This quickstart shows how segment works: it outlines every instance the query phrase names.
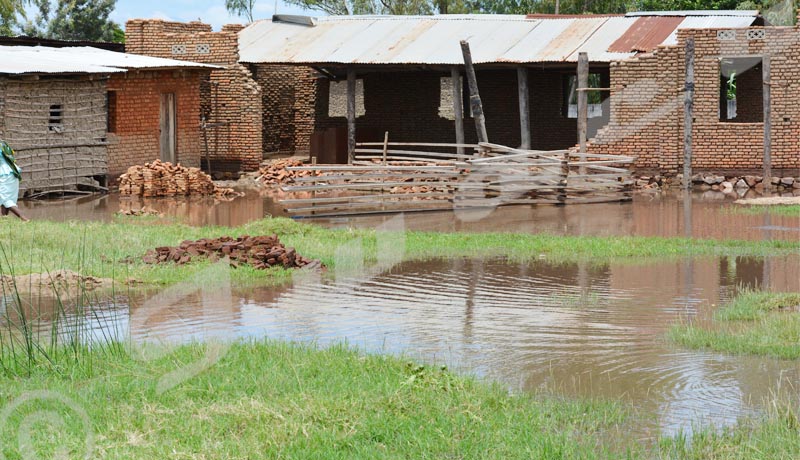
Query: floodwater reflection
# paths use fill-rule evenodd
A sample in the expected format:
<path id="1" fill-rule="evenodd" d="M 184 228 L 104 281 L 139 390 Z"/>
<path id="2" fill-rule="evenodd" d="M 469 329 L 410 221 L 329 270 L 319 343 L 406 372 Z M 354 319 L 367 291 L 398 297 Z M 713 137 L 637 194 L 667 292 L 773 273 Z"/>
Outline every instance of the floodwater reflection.
<path id="1" fill-rule="evenodd" d="M 632 265 L 549 264 L 543 261 L 516 265 L 500 260 L 453 259 L 401 264 L 373 276 L 297 280 L 292 287 L 231 290 L 230 298 L 210 300 L 201 291 L 184 293 L 179 300 L 161 304 L 153 294 L 134 291 L 98 316 L 137 341 L 157 339 L 175 341 L 261 337 L 328 344 L 345 341 L 370 352 L 404 354 L 503 382 L 511 388 L 530 391 L 543 390 L 573 396 L 598 396 L 628 401 L 645 414 L 636 434 L 645 436 L 691 429 L 694 423 L 732 424 L 741 416 L 758 413 L 781 388 L 800 388 L 800 362 L 684 350 L 665 341 L 665 332 L 677 321 L 710 315 L 719 305 L 731 297 L 740 286 L 763 287 L 778 291 L 800 291 L 800 255 L 768 259 L 752 258 L 705 258 Z"/>

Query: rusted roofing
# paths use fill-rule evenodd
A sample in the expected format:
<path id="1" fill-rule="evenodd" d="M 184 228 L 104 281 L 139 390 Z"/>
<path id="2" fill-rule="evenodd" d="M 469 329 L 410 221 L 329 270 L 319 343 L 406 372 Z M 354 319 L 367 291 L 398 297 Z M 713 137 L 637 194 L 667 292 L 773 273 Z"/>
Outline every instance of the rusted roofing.
<path id="1" fill-rule="evenodd" d="M 638 18 L 618 40 L 611 44 L 608 50 L 614 52 L 648 52 L 652 50 L 660 44 L 664 42 L 679 25 L 683 21 L 684 17 L 666 16 L 647 16 Z"/>
<path id="2" fill-rule="evenodd" d="M 608 62 L 629 58 L 642 51 L 648 51 L 667 40 L 686 19 L 706 19 L 702 18 L 688 18 L 689 14 L 647 12 L 649 17 L 641 17 L 644 13 L 635 15 L 537 16 L 509 15 L 366 16 L 338 16 L 302 19 L 282 16 L 253 23 L 239 33 L 240 62 L 248 63 L 298 64 L 315 65 L 379 64 L 463 65 L 459 41 L 467 40 L 471 46 L 473 60 L 476 64 L 499 63 L 548 63 L 577 62 L 578 52 L 588 52 L 591 62 Z M 748 11 L 702 12 L 710 17 L 745 27 L 752 24 L 758 16 Z"/>

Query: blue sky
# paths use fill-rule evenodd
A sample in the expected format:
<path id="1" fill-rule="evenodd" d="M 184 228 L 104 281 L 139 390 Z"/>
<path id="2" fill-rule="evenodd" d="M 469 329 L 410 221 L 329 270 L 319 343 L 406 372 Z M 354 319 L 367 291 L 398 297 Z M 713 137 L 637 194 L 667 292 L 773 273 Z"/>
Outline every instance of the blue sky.
<path id="1" fill-rule="evenodd" d="M 231 23 L 243 23 L 243 19 L 228 14 L 224 6 L 226 0 L 118 0 L 114 12 L 111 17 L 116 22 L 124 26 L 127 20 L 137 18 L 157 18 L 184 22 L 198 19 L 210 24 L 217 30 L 224 24 Z M 258 19 L 271 17 L 275 8 L 275 0 L 261 0 L 256 3 L 254 17 Z M 320 13 L 310 12 L 295 6 L 286 5 L 282 0 L 278 0 L 278 13 L 287 14 L 297 14 L 320 15 Z"/>

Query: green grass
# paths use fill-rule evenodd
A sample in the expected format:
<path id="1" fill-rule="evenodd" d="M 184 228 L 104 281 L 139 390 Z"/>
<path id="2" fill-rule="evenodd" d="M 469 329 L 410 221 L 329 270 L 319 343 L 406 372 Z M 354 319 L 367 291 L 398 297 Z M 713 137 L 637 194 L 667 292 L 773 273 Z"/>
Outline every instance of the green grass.
<path id="1" fill-rule="evenodd" d="M 0 427 L 0 439 L 16 441 L 26 418 L 34 419 L 37 411 L 50 411 L 65 419 L 61 429 L 41 422 L 33 437 L 41 458 L 50 458 L 58 445 L 68 447 L 71 459 L 80 457 L 86 433 L 94 433 L 94 458 L 117 459 L 188 458 L 197 459 L 247 458 L 345 459 L 360 458 L 604 458 L 613 443 L 606 441 L 603 433 L 618 426 L 626 414 L 618 404 L 595 401 L 578 401 L 510 394 L 502 388 L 435 368 L 419 366 L 397 358 L 363 355 L 341 345 L 321 350 L 305 345 L 260 342 L 233 345 L 214 366 L 164 393 L 157 392 L 157 383 L 163 375 L 202 359 L 204 346 L 190 344 L 159 360 L 140 362 L 126 356 L 95 356 L 91 371 L 78 363 L 58 370 L 43 369 L 24 380 L 9 376 L 0 378 L 0 396 L 4 407 L 31 389 L 47 389 L 61 399 L 23 404 Z M 16 442 L 1 445 L 6 459 L 22 458 Z M 87 431 L 80 413 L 84 410 L 91 424 Z"/>
<path id="2" fill-rule="evenodd" d="M 787 359 L 800 359 L 800 293 L 775 293 L 756 291 L 744 291 L 730 303 L 724 306 L 714 314 L 710 324 L 696 323 L 674 325 L 667 334 L 671 340 L 683 346 L 694 349 L 703 349 L 738 354 L 762 355 Z"/>
<path id="3" fill-rule="evenodd" d="M 257 220 L 241 227 L 192 227 L 180 224 L 162 225 L 123 219 L 112 222 L 60 222 L 38 221 L 25 224 L 5 218 L 0 225 L 0 241 L 2 245 L 0 272 L 9 273 L 12 267 L 15 274 L 38 273 L 64 268 L 91 275 L 123 281 L 132 278 L 148 283 L 171 284 L 188 279 L 206 265 L 201 261 L 184 266 L 166 265 L 147 266 L 140 259 L 145 252 L 158 246 L 179 244 L 183 240 L 227 235 L 232 236 L 264 234 L 277 234 L 286 245 L 295 247 L 303 256 L 321 259 L 329 268 L 337 264 L 358 266 L 363 262 L 370 264 L 378 260 L 378 254 L 394 254 L 398 260 L 414 260 L 454 257 L 502 257 L 521 262 L 544 258 L 556 262 L 584 260 L 598 262 L 708 255 L 755 256 L 800 253 L 800 242 L 775 240 L 766 242 L 646 237 L 585 237 L 536 234 L 400 232 L 376 234 L 373 229 L 328 229 L 283 218 Z M 246 266 L 233 272 L 233 279 L 238 282 L 275 283 L 287 281 L 291 275 L 287 270 L 274 270 L 266 274 Z"/>
<path id="4" fill-rule="evenodd" d="M 738 205 L 727 208 L 731 214 L 745 214 L 749 215 L 772 214 L 793 217 L 800 217 L 800 205 L 771 205 L 767 206 L 757 205 Z"/>
<path id="5" fill-rule="evenodd" d="M 541 394 L 511 394 L 502 387 L 433 367 L 420 366 L 400 358 L 365 355 L 343 345 L 322 349 L 307 345 L 260 341 L 234 344 L 220 354 L 220 360 L 163 392 L 158 390 L 163 377 L 201 361 L 208 349 L 201 345 L 186 345 L 154 360 L 136 360 L 137 354 L 82 351 L 93 358 L 39 369 L 26 379 L 0 372 L 0 451 L 6 459 L 53 458 L 59 448 L 66 458 L 84 458 L 86 439 L 91 439 L 92 458 L 119 459 L 185 458 L 192 459 L 274 458 L 289 459 L 593 459 L 597 458 L 734 459 L 791 459 L 800 446 L 797 416 L 791 411 L 777 412 L 760 421 L 750 420 L 723 432 L 701 428 L 689 444 L 682 435 L 644 443 L 625 433 L 634 422 L 631 411 L 619 403 L 597 400 L 572 400 Z"/>

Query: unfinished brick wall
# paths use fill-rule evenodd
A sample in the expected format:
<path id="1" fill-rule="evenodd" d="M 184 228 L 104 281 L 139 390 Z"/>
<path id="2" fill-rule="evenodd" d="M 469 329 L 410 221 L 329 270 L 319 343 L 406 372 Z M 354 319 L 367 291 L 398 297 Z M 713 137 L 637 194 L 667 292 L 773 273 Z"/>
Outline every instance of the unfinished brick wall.
<path id="1" fill-rule="evenodd" d="M 679 172 L 683 162 L 683 85 L 685 80 L 684 53 L 686 37 L 695 37 L 695 89 L 693 135 L 693 165 L 694 170 L 732 171 L 759 171 L 763 163 L 763 122 L 720 122 L 720 100 L 722 93 L 720 74 L 720 58 L 727 57 L 760 56 L 766 53 L 771 56 L 772 130 L 772 150 L 773 168 L 777 174 L 796 175 L 800 168 L 800 106 L 796 102 L 800 93 L 800 63 L 796 60 L 800 47 L 800 30 L 796 27 L 731 29 L 679 30 L 677 46 L 661 47 L 652 53 L 611 65 L 611 121 L 591 142 L 590 152 L 637 155 L 636 167 L 642 171 Z M 745 119 L 753 119 L 762 109 L 758 78 L 754 75 L 740 79 L 737 94 L 737 112 Z"/>
<path id="2" fill-rule="evenodd" d="M 123 173 L 131 166 L 145 163 L 160 158 L 160 107 L 161 95 L 167 93 L 175 94 L 177 109 L 176 139 L 177 143 L 177 161 L 186 166 L 199 166 L 203 153 L 200 125 L 200 82 L 208 77 L 208 71 L 191 70 L 187 71 L 162 71 L 132 72 L 112 77 L 107 84 L 108 92 L 114 92 L 113 104 L 109 104 L 109 116 L 112 121 L 108 138 L 109 176 L 116 177 Z"/>
<path id="3" fill-rule="evenodd" d="M 251 171 L 257 169 L 262 157 L 262 107 L 261 92 L 249 69 L 238 63 L 238 33 L 243 26 L 237 25 L 225 26 L 221 32 L 212 32 L 210 25 L 197 22 L 183 23 L 158 20 L 130 20 L 126 25 L 126 52 L 217 65 L 223 68 L 212 71 L 208 82 L 203 85 L 201 93 L 202 113 L 207 115 L 207 122 L 215 126 L 207 130 L 212 161 L 212 169 L 234 171 L 238 170 Z"/>
<path id="4" fill-rule="evenodd" d="M 307 67 L 264 64 L 253 64 L 250 68 L 262 92 L 263 120 L 263 150 L 267 155 L 272 153 L 307 155 L 310 150 L 310 140 L 315 128 L 315 117 L 314 106 L 317 95 L 317 81 L 320 77 L 316 71 Z"/>
<path id="5" fill-rule="evenodd" d="M 363 75 L 366 114 L 356 120 L 358 141 L 382 141 L 385 130 L 389 132 L 390 141 L 403 142 L 432 142 L 455 143 L 455 129 L 453 121 L 439 115 L 441 77 L 449 77 L 450 73 L 428 71 L 367 73 Z M 532 147 L 538 149 L 560 149 L 576 145 L 576 120 L 564 116 L 564 78 L 569 72 L 529 69 L 531 131 Z M 521 143 L 516 69 L 478 70 L 477 77 L 487 123 L 489 141 L 516 147 Z M 345 117 L 328 117 L 329 81 L 321 78 L 316 97 L 316 127 L 320 129 L 332 127 L 346 128 Z M 477 142 L 474 120 L 469 117 L 468 103 L 465 96 L 464 106 L 465 110 L 464 128 L 467 143 Z"/>

